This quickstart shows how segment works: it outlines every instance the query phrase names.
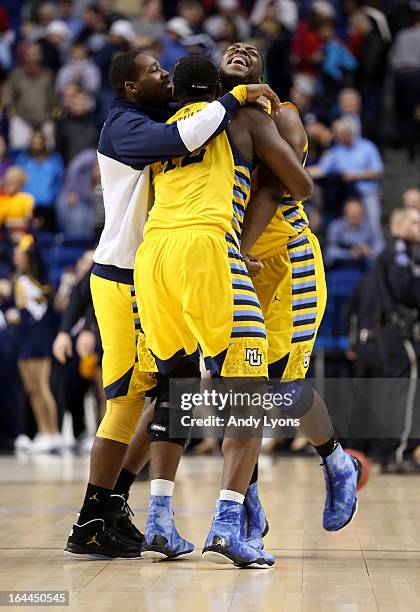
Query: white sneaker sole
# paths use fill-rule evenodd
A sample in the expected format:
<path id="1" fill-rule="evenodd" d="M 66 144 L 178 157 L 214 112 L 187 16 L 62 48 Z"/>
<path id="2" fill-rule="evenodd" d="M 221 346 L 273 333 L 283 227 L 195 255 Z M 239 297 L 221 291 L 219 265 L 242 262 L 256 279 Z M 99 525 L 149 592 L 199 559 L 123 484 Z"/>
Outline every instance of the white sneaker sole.
<path id="1" fill-rule="evenodd" d="M 212 551 L 206 551 L 201 555 L 205 560 L 216 564 L 225 565 L 234 565 L 234 561 L 228 557 L 218 552 Z M 242 568 L 237 569 L 271 569 L 273 566 L 266 564 L 251 563 L 251 564 L 247 566 Z"/>
<path id="2" fill-rule="evenodd" d="M 184 559 L 193 556 L 195 551 L 194 550 L 189 552 L 178 555 L 174 557 L 168 556 L 161 552 L 155 551 L 145 551 L 141 553 L 141 559 L 150 559 L 156 561 L 167 560 L 171 560 Z"/>
<path id="3" fill-rule="evenodd" d="M 228 557 L 218 552 L 212 551 L 207 551 L 202 553 L 202 557 L 207 561 L 209 561 L 216 564 L 229 564 L 233 565 L 234 561 Z"/>

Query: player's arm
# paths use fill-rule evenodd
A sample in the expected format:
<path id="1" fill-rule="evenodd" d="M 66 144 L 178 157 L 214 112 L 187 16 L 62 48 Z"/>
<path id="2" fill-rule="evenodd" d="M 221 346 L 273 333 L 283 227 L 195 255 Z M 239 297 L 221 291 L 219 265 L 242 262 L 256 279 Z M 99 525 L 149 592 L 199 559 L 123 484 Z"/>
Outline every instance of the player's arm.
<path id="1" fill-rule="evenodd" d="M 250 251 L 252 247 L 265 230 L 276 212 L 281 198 L 288 191 L 282 182 L 269 170 L 265 164 L 261 164 L 258 171 L 258 189 L 252 196 L 246 210 L 241 240 L 241 251 L 245 255 Z M 293 150 L 298 160 L 302 162 L 304 153 L 307 143 L 306 133 L 297 111 L 292 106 L 282 105 L 281 112 L 273 117 L 279 133 L 283 137 Z"/>
<path id="2" fill-rule="evenodd" d="M 313 182 L 307 171 L 303 167 L 300 161 L 291 147 L 279 133 L 276 125 L 272 119 L 264 112 L 258 109 L 254 108 L 247 113 L 249 119 L 250 133 L 254 148 L 256 157 L 267 166 L 282 183 L 291 195 L 294 200 L 301 201 L 311 196 L 313 192 Z"/>
<path id="3" fill-rule="evenodd" d="M 267 85 L 260 85 L 237 86 L 230 92 L 209 104 L 199 112 L 188 118 L 171 124 L 163 124 L 155 122 L 144 114 L 134 113 L 124 113 L 115 118 L 109 125 L 113 147 L 117 156 L 122 162 L 136 167 L 185 155 L 199 148 L 225 130 L 233 114 L 242 105 L 248 102 L 256 102 L 260 96 L 265 96 L 278 108 L 278 99 L 276 95 Z"/>

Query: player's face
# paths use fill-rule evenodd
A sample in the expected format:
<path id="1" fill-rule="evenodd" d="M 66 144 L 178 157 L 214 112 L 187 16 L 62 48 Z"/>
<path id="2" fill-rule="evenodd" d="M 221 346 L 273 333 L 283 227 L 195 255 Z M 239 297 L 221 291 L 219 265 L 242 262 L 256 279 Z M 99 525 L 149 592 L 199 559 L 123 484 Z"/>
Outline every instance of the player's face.
<path id="1" fill-rule="evenodd" d="M 261 82 L 263 69 L 261 57 L 259 51 L 255 46 L 245 43 L 236 43 L 229 46 L 226 50 L 222 58 L 219 69 L 220 73 L 223 78 L 224 82 L 233 86 L 237 84 L 251 84 Z"/>
<path id="2" fill-rule="evenodd" d="M 137 102 L 151 106 L 165 106 L 172 98 L 172 87 L 169 74 L 166 70 L 162 69 L 158 61 L 154 58 L 142 53 L 135 58 L 135 66 L 137 69 L 137 79 L 129 84 Z"/>

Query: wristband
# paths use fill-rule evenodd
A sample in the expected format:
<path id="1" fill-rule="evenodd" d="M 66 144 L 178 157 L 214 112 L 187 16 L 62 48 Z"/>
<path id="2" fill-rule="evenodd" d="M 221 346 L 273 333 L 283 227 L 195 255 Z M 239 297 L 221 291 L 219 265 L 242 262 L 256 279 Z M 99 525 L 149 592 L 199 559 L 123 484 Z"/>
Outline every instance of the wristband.
<path id="1" fill-rule="evenodd" d="M 243 104 L 247 99 L 247 89 L 245 85 L 240 85 L 235 87 L 229 92 L 238 100 L 239 104 Z"/>

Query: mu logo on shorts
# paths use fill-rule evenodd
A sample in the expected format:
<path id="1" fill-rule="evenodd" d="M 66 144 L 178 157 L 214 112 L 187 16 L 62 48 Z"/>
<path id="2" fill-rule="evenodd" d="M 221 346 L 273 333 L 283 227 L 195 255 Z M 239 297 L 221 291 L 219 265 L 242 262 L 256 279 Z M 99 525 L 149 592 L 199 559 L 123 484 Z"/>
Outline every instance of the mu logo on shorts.
<path id="1" fill-rule="evenodd" d="M 261 366 L 262 364 L 262 354 L 258 352 L 258 348 L 246 348 L 245 350 L 246 352 L 245 361 L 249 362 L 250 365 L 255 366 Z"/>

